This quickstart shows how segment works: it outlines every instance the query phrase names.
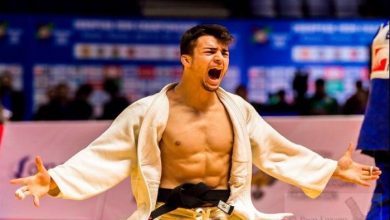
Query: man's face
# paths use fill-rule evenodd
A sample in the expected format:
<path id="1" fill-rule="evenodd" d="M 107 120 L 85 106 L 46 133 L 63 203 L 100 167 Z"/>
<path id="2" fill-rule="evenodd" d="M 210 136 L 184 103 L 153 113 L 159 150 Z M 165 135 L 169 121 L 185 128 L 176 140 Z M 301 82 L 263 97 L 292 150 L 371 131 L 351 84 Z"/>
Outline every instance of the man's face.
<path id="1" fill-rule="evenodd" d="M 190 63 L 185 66 L 193 78 L 201 83 L 204 89 L 211 92 L 217 90 L 228 68 L 229 62 L 229 56 L 228 45 L 223 44 L 216 39 L 215 37 L 206 35 L 207 36 L 202 36 L 197 39 L 195 48 L 194 48 L 192 56 L 189 56 Z"/>

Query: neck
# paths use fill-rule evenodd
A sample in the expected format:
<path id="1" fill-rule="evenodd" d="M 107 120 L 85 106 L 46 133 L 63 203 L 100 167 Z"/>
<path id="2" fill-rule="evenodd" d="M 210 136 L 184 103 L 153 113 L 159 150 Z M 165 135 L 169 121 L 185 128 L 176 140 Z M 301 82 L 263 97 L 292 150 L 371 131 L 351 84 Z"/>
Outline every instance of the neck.
<path id="1" fill-rule="evenodd" d="M 184 81 L 182 81 L 178 83 L 174 89 L 174 92 L 177 97 L 180 101 L 181 102 L 186 105 L 200 111 L 204 110 L 212 106 L 217 102 L 218 98 L 216 92 L 216 91 L 211 92 L 206 90 L 201 84 L 188 83 Z"/>

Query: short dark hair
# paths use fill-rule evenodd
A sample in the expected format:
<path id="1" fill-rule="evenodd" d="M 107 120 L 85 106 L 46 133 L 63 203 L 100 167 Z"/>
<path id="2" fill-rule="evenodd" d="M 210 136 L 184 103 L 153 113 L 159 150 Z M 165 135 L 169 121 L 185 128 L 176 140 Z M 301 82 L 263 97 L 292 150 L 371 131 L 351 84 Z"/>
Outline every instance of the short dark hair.
<path id="1" fill-rule="evenodd" d="M 202 36 L 209 35 L 214 37 L 219 41 L 224 44 L 228 45 L 229 44 L 233 41 L 233 37 L 226 27 L 216 24 L 200 24 L 202 25 L 197 25 L 191 28 L 184 33 L 181 39 L 180 46 L 180 53 L 181 55 L 186 54 L 192 55 L 194 47 L 195 47 L 197 39 Z"/>

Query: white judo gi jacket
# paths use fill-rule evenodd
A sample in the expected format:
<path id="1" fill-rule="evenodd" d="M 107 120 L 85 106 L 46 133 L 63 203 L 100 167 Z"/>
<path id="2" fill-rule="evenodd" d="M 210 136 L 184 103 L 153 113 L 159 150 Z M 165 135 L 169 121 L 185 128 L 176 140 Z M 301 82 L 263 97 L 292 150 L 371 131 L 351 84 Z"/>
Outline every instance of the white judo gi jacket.
<path id="1" fill-rule="evenodd" d="M 129 176 L 131 177 L 131 186 L 137 205 L 137 210 L 127 219 L 132 220 L 147 220 L 155 207 L 161 174 L 161 162 L 159 144 L 168 119 L 169 109 L 169 103 L 166 93 L 175 84 L 169 84 L 156 94 L 139 100 L 130 105 L 115 119 L 110 127 L 88 146 L 75 155 L 63 164 L 49 170 L 50 175 L 58 186 L 61 192 L 57 197 L 78 200 L 89 198 L 114 186 Z M 238 96 L 227 92 L 220 88 L 216 93 L 228 111 L 234 130 L 234 143 L 231 161 L 231 170 L 229 182 L 231 193 L 228 203 L 234 206 L 233 215 L 242 219 L 254 220 L 263 219 L 281 219 L 290 213 L 267 214 L 257 211 L 251 200 L 251 189 L 252 163 L 268 174 L 283 181 L 301 188 L 306 195 L 313 198 L 318 196 L 322 192 L 337 166 L 337 162 L 323 157 L 304 147 L 290 142 L 267 124 L 251 105 Z"/>

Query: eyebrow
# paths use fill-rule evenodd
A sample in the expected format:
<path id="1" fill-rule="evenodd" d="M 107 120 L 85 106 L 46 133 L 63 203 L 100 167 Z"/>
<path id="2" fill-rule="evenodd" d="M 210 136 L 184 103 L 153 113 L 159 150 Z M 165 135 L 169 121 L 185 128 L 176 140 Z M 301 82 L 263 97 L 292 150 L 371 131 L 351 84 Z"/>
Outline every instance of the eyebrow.
<path id="1" fill-rule="evenodd" d="M 210 50 L 214 51 L 218 50 L 217 47 L 206 47 L 202 49 L 205 50 Z M 224 53 L 229 52 L 229 50 L 227 49 L 222 49 L 221 51 Z"/>

